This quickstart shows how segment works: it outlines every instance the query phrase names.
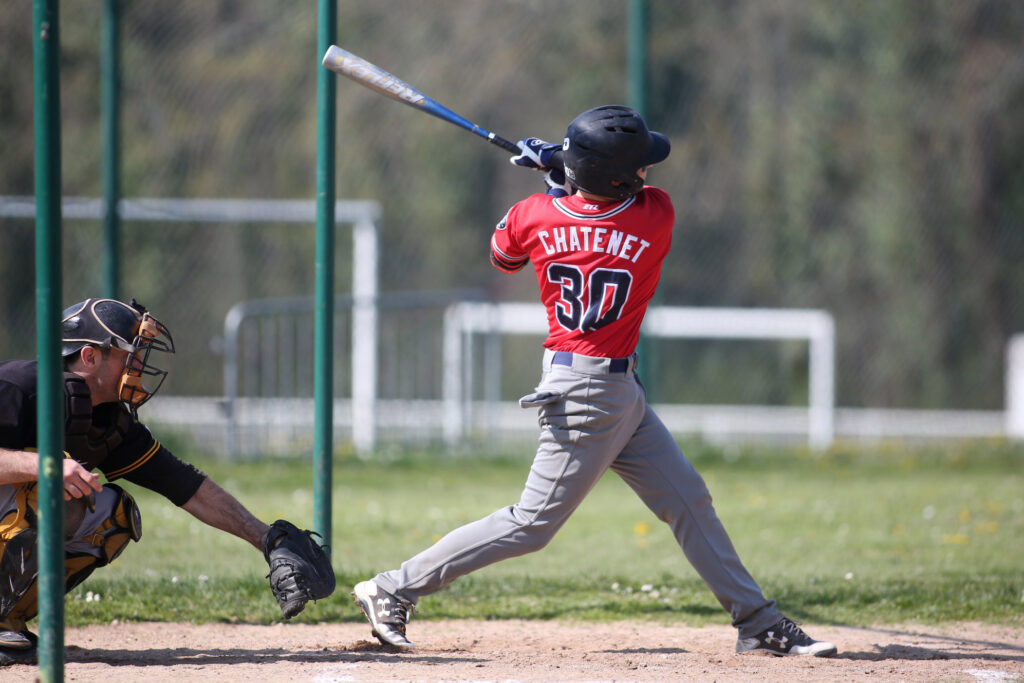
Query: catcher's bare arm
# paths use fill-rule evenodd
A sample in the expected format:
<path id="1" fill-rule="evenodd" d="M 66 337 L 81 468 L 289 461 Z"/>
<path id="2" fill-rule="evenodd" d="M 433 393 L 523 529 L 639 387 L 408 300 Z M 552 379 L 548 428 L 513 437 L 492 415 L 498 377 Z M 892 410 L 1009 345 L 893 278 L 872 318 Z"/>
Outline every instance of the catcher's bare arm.
<path id="1" fill-rule="evenodd" d="M 210 478 L 206 478 L 192 497 L 182 507 L 198 519 L 208 525 L 235 535 L 262 551 L 264 539 L 270 527 L 255 517 L 236 499 Z"/>
<path id="2" fill-rule="evenodd" d="M 313 538 L 316 534 L 307 530 L 302 530 L 285 520 L 278 520 L 269 526 L 255 517 L 236 499 L 208 477 L 192 497 L 182 507 L 202 522 L 237 536 L 247 541 L 262 552 L 270 569 L 268 576 L 270 586 L 286 620 L 302 612 L 308 601 L 326 598 L 335 590 L 335 577 L 330 560 L 321 545 Z"/>
<path id="3" fill-rule="evenodd" d="M 0 448 L 0 484 L 19 484 L 37 480 L 39 458 L 36 452 Z M 65 500 L 87 496 L 92 492 L 101 490 L 99 475 L 89 471 L 72 459 L 66 457 L 62 463 L 64 496 Z"/>

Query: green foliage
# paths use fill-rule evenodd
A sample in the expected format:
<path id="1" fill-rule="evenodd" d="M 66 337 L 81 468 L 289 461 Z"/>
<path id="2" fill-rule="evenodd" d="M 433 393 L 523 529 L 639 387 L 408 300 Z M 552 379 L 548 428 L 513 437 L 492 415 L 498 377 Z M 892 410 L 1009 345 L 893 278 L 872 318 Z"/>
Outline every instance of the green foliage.
<path id="1" fill-rule="evenodd" d="M 702 3 L 650 0 L 645 113 L 653 127 L 671 136 L 674 153 L 649 178 L 669 191 L 677 208 L 676 237 L 663 274 L 659 304 L 715 306 L 810 307 L 830 310 L 837 320 L 838 403 L 845 406 L 992 409 L 1002 406 L 1003 351 L 1008 337 L 1024 328 L 1024 76 L 1024 4 L 1016 0 L 839 2 L 798 0 Z M 316 191 L 316 3 L 134 0 L 123 4 L 122 190 L 126 197 L 313 199 Z M 339 4 L 337 41 L 489 128 L 513 139 L 533 135 L 558 141 L 572 117 L 587 107 L 625 100 L 627 3 L 617 0 L 568 1 L 354 0 Z M 511 169 L 502 154 L 452 127 L 338 78 L 337 196 L 383 202 L 380 282 L 387 291 L 457 287 L 486 289 L 498 299 L 533 300 L 536 288 L 530 276 L 500 277 L 487 264 L 489 230 L 514 201 L 540 188 L 539 175 Z M 240 299 L 312 295 L 312 226 L 194 225 L 128 222 L 124 226 L 123 294 L 137 296 L 175 330 L 181 356 L 165 392 L 213 396 L 222 390 L 218 340 L 227 310 Z M 61 1 L 62 178 L 68 196 L 100 195 L 99 9 L 95 0 Z M 689 344 L 661 355 L 666 398 L 707 401 L 737 397 L 799 405 L 803 397 L 799 357 Z M 31 2 L 8 0 L 0 17 L 0 195 L 33 193 Z M 32 222 L 0 219 L 0 266 L 8 286 L 0 300 L 0 359 L 32 352 L 34 307 L 15 284 L 32 281 Z M 70 219 L 65 226 L 64 295 L 67 304 L 99 293 L 99 225 Z M 350 239 L 341 228 L 337 248 L 339 294 L 350 290 Z M 508 373 L 533 375 L 533 361 Z"/>
<path id="2" fill-rule="evenodd" d="M 1017 550 L 1024 535 L 1022 447 L 1002 442 L 919 448 L 893 444 L 869 450 L 842 446 L 820 456 L 801 449 L 722 449 L 704 444 L 688 444 L 686 450 L 707 481 L 719 512 L 746 566 L 783 610 L 800 619 L 852 625 L 912 621 L 931 623 L 963 619 L 1020 624 L 1024 581 Z M 488 567 L 421 601 L 417 618 L 641 618 L 723 624 L 729 620 L 663 527 L 621 481 L 609 474 L 545 550 Z M 367 461 L 344 457 L 335 462 L 333 559 L 339 586 L 335 596 L 307 608 L 297 621 L 357 620 L 359 616 L 347 593 L 353 583 L 395 566 L 451 530 L 517 500 L 529 463 L 521 457 L 478 459 L 419 453 Z M 261 554 L 240 540 L 206 527 L 151 493 L 138 491 L 145 536 L 110 567 L 98 571 L 68 597 L 69 624 L 133 620 L 269 623 L 281 617 L 264 579 L 266 567 Z M 199 463 L 264 520 L 285 517 L 307 527 L 312 519 L 311 468 L 303 460 L 217 461 Z"/>

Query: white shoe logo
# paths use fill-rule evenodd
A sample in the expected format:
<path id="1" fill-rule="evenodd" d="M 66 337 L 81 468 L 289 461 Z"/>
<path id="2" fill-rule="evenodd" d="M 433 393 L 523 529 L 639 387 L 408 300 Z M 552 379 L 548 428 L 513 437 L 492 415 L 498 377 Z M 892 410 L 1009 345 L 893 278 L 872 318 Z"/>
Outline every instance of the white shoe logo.
<path id="1" fill-rule="evenodd" d="M 769 631 L 765 640 L 766 644 L 778 643 L 777 644 L 784 649 L 789 639 L 785 636 L 782 636 L 781 639 L 775 638 L 773 631 Z"/>
<path id="2" fill-rule="evenodd" d="M 388 607 L 390 600 L 387 598 L 377 598 L 378 609 L 379 613 L 384 616 L 390 616 L 390 611 Z"/>

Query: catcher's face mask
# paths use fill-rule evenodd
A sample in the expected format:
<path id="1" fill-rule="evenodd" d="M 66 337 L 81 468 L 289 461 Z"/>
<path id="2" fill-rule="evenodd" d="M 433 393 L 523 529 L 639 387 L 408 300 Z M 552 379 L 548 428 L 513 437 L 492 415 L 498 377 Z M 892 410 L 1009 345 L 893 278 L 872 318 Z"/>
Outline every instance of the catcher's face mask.
<path id="1" fill-rule="evenodd" d="M 147 312 L 142 312 L 139 322 L 137 333 L 132 342 L 134 349 L 128 356 L 121 382 L 119 396 L 121 401 L 125 402 L 133 413 L 156 393 L 166 377 L 168 371 L 151 364 L 151 354 L 155 352 L 174 353 L 173 339 L 165 326 Z"/>
<path id="2" fill-rule="evenodd" d="M 85 344 L 103 349 L 115 347 L 128 353 L 119 388 L 119 398 L 135 415 L 138 408 L 157 392 L 168 372 L 152 364 L 151 353 L 156 352 L 174 353 L 173 340 L 167 328 L 133 299 L 129 305 L 112 299 L 90 299 L 65 309 L 62 322 L 63 355 L 77 353 Z"/>

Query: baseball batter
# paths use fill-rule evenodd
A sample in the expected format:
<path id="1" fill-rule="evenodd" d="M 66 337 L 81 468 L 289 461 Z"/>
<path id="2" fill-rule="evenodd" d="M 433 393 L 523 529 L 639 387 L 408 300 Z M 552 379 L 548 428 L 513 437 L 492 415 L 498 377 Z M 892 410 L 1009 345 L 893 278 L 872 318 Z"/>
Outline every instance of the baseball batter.
<path id="1" fill-rule="evenodd" d="M 541 430 L 538 449 L 519 502 L 453 531 L 399 567 L 356 585 L 353 594 L 377 638 L 398 648 L 414 648 L 406 636 L 406 624 L 419 599 L 486 565 L 544 548 L 609 468 L 622 477 L 659 519 L 668 524 L 685 555 L 729 614 L 738 631 L 737 652 L 764 651 L 779 655 L 834 655 L 836 645 L 812 639 L 765 597 L 740 560 L 715 510 L 704 482 L 650 406 L 635 373 L 639 331 L 670 246 L 675 212 L 667 192 L 644 184 L 649 166 L 665 160 L 671 148 L 666 136 L 650 131 L 637 111 L 613 104 L 585 111 L 570 124 L 561 147 L 531 137 L 518 143 L 522 153 L 512 159 L 513 164 L 544 170 L 549 190 L 517 202 L 498 224 L 491 239 L 491 263 L 507 274 L 533 263 L 549 325 L 537 391 L 520 399 L 521 406 L 537 408 Z"/>

